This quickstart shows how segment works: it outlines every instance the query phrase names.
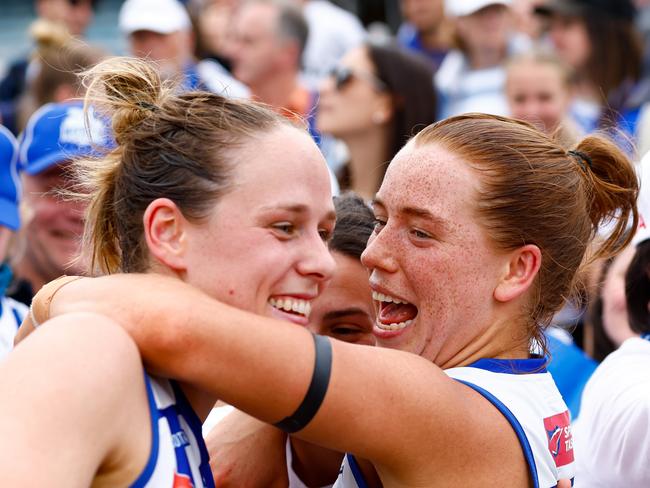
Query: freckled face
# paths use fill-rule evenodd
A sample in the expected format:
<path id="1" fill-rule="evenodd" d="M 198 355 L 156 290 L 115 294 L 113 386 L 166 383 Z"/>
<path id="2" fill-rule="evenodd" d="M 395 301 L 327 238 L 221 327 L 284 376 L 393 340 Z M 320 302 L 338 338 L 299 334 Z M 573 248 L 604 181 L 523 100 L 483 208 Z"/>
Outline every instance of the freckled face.
<path id="1" fill-rule="evenodd" d="M 381 307 L 374 329 L 378 345 L 416 353 L 440 365 L 469 344 L 490 325 L 494 290 L 504 260 L 492 247 L 485 230 L 479 225 L 476 210 L 478 175 L 464 159 L 435 144 L 415 145 L 412 141 L 398 154 L 390 165 L 376 199 L 374 210 L 378 224 L 362 257 L 362 263 L 371 270 L 370 284 Z"/>

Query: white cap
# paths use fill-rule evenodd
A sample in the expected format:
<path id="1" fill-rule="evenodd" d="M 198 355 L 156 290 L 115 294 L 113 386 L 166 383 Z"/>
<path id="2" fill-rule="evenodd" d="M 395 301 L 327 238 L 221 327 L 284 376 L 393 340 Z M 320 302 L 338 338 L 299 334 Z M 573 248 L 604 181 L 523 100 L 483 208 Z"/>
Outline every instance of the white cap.
<path id="1" fill-rule="evenodd" d="M 637 202 L 637 206 L 639 213 L 639 224 L 632 242 L 633 245 L 637 245 L 650 238 L 650 152 L 644 156 L 639 164 L 638 169 L 640 184 L 640 192 Z"/>
<path id="2" fill-rule="evenodd" d="M 119 18 L 119 25 L 120 29 L 124 34 L 129 35 L 137 31 L 143 30 L 155 32 L 161 34 L 170 34 L 177 31 L 186 30 L 191 27 L 190 19 L 186 9 L 178 0 L 126 0 L 120 11 Z"/>
<path id="3" fill-rule="evenodd" d="M 445 14 L 449 17 L 457 17 L 470 15 L 490 5 L 504 5 L 508 6 L 511 4 L 511 0 L 445 0 Z"/>

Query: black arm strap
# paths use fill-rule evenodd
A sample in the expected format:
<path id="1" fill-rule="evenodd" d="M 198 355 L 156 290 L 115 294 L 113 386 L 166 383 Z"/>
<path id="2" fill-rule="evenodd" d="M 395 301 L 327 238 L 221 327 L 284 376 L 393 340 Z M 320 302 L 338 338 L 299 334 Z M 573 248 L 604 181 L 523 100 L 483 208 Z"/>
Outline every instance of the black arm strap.
<path id="1" fill-rule="evenodd" d="M 327 337 L 314 334 L 315 356 L 315 361 L 313 373 L 310 385 L 306 394 L 302 402 L 295 412 L 290 416 L 274 424 L 278 428 L 288 433 L 293 433 L 302 429 L 313 419 L 320 407 L 323 401 L 328 388 L 331 373 L 332 355 L 331 343 Z"/>

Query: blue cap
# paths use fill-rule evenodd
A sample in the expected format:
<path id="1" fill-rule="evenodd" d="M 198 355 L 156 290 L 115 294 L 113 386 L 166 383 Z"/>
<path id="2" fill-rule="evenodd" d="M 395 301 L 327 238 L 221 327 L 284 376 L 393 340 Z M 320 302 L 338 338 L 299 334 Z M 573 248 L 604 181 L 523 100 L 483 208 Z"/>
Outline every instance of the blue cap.
<path id="1" fill-rule="evenodd" d="M 108 128 L 101 118 L 96 115 L 91 106 L 88 111 L 86 119 L 83 109 L 83 103 L 76 102 L 52 103 L 44 105 L 31 116 L 24 131 L 20 141 L 19 163 L 22 170 L 31 175 L 40 173 L 59 163 L 81 157 L 94 157 L 102 155 L 102 149 L 108 149 L 110 145 Z"/>
<path id="2" fill-rule="evenodd" d="M 20 227 L 19 206 L 21 191 L 20 181 L 17 168 L 18 152 L 17 142 L 12 133 L 5 126 L 0 125 L 0 224 L 15 231 Z"/>

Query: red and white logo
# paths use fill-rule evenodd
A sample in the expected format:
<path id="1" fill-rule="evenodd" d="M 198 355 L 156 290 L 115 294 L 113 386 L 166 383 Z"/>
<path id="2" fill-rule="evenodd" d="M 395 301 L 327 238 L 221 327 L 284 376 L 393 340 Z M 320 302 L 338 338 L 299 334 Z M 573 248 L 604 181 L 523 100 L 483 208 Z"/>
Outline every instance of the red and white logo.
<path id="1" fill-rule="evenodd" d="M 573 445 L 569 412 L 565 411 L 564 413 L 554 415 L 544 419 L 544 424 L 548 439 L 548 446 L 557 467 L 560 467 L 574 462 Z"/>
<path id="2" fill-rule="evenodd" d="M 195 488 L 189 476 L 184 474 L 175 473 L 174 475 L 173 488 Z"/>

